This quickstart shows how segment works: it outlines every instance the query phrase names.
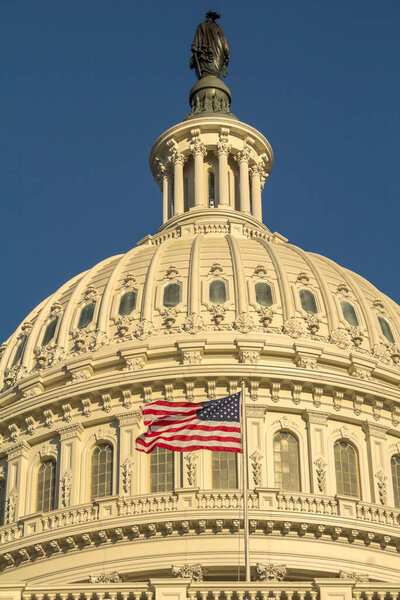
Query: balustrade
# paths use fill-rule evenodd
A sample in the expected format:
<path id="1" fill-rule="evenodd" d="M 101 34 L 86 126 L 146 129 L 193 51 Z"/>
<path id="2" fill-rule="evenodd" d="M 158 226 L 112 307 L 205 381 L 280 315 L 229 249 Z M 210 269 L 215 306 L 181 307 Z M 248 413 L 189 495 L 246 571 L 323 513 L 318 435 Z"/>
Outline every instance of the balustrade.
<path id="1" fill-rule="evenodd" d="M 278 510 L 293 511 L 305 512 L 318 514 L 331 515 L 338 515 L 338 509 L 337 500 L 332 497 L 315 496 L 297 493 L 288 493 L 282 492 L 277 494 Z"/>
<path id="2" fill-rule="evenodd" d="M 50 514 L 46 515 L 41 518 L 42 526 L 42 531 L 52 530 L 73 525 L 97 521 L 99 518 L 99 507 L 95 504 L 89 504 L 85 505 L 82 505 L 76 508 L 66 509 L 55 511 Z"/>
<path id="3" fill-rule="evenodd" d="M 400 511 L 392 508 L 366 503 L 360 501 L 357 504 L 356 510 L 357 518 L 361 520 L 384 524 L 394 526 L 400 526 Z"/>
<path id="4" fill-rule="evenodd" d="M 156 495 L 152 496 L 142 496 L 120 499 L 117 504 L 119 516 L 138 515 L 157 512 L 161 512 L 176 511 L 178 508 L 178 497 L 174 495 Z"/>
<path id="5" fill-rule="evenodd" d="M 240 492 L 221 492 L 211 491 L 209 492 L 200 492 L 197 496 L 197 509 L 237 509 L 242 508 L 243 504 L 242 500 L 244 495 Z M 253 493 L 249 493 L 248 500 L 248 505 L 249 509 L 259 509 L 259 499 L 257 494 Z"/>

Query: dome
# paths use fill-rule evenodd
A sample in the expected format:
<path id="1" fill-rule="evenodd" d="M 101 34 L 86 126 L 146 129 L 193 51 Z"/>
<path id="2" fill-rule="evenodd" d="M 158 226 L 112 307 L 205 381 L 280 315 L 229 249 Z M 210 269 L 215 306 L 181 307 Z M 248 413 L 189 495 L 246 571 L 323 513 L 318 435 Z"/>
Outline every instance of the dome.
<path id="1" fill-rule="evenodd" d="M 190 90 L 191 115 L 158 137 L 150 153 L 150 168 L 162 194 L 162 226 L 125 254 L 109 258 L 72 279 L 34 309 L 0 350 L 0 596 L 20 600 L 78 600 L 82 598 L 122 600 L 257 600 L 347 600 L 396 599 L 399 593 L 398 556 L 400 545 L 400 307 L 363 278 L 320 255 L 303 251 L 263 225 L 261 194 L 273 166 L 273 152 L 265 136 L 230 113 L 231 92 L 209 69 L 223 73 L 229 60 L 229 44 L 215 23 L 218 14 L 210 11 L 195 37 L 193 66 L 201 81 Z M 193 412 L 215 400 L 236 401 L 241 397 L 243 438 L 232 447 L 173 452 L 163 445 L 146 454 L 134 446 L 144 430 L 142 407 L 156 401 L 173 410 L 181 406 Z M 203 34 L 210 29 L 213 34 L 204 39 L 218 50 L 213 64 L 202 51 Z"/>
<path id="2" fill-rule="evenodd" d="M 314 361 L 328 368 L 332 359 L 334 366 L 340 353 L 356 371 L 357 356 L 371 374 L 376 369 L 395 370 L 400 354 L 396 344 L 400 334 L 399 307 L 366 280 L 324 257 L 304 251 L 288 242 L 283 236 L 271 232 L 254 218 L 230 211 L 201 210 L 170 221 L 153 236 L 148 236 L 126 254 L 109 258 L 69 281 L 32 311 L 4 346 L 1 367 L 8 388 L 21 380 L 28 381 L 30 377 L 47 379 L 50 373 L 87 356 L 93 361 L 106 356 L 117 361 L 128 352 L 155 346 L 176 344 L 175 354 L 179 354 L 178 346 L 204 339 L 206 354 L 208 341 L 223 337 L 226 350 L 223 354 L 235 354 L 236 344 L 247 335 L 260 341 L 266 361 L 271 344 L 274 353 L 280 345 L 284 349 L 290 366 L 294 356 L 299 345 L 310 346 Z"/>

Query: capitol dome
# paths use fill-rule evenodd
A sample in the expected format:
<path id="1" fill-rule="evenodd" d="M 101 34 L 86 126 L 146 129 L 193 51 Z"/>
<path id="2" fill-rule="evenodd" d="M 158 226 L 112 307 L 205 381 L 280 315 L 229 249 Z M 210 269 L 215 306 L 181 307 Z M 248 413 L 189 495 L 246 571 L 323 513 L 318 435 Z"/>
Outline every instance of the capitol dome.
<path id="1" fill-rule="evenodd" d="M 163 225 L 125 254 L 109 258 L 72 279 L 34 309 L 1 348 L 0 563 L 0 590 L 13 591 L 12 599 L 92 598 L 137 599 L 236 598 L 317 599 L 397 598 L 399 593 L 400 505 L 400 307 L 362 277 L 317 254 L 305 252 L 262 224 L 261 192 L 273 166 L 273 151 L 263 135 L 230 113 L 230 91 L 218 77 L 207 74 L 191 89 L 191 112 L 184 121 L 164 132 L 151 149 L 150 168 L 162 192 Z M 233 452 L 174 452 L 159 448 L 148 456 L 135 450 L 135 440 L 144 428 L 139 407 L 155 400 L 202 402 L 236 393 L 245 383 L 248 436 L 250 581 L 235 581 L 244 572 L 242 462 Z"/>

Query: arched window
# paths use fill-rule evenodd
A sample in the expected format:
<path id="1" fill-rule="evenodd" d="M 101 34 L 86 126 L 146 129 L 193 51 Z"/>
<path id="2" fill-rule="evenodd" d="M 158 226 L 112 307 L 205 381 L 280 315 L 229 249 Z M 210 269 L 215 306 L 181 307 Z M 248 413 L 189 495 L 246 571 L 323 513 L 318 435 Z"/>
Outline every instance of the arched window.
<path id="1" fill-rule="evenodd" d="M 78 323 L 78 329 L 81 329 L 85 327 L 90 324 L 93 318 L 95 308 L 96 304 L 95 302 L 90 302 L 92 303 L 87 304 L 81 311 Z"/>
<path id="2" fill-rule="evenodd" d="M 217 451 L 212 452 L 212 485 L 213 489 L 238 489 L 237 457 L 237 454 L 233 452 Z"/>
<path id="3" fill-rule="evenodd" d="M 391 458 L 391 462 L 392 480 L 393 485 L 394 501 L 395 507 L 400 507 L 400 455 L 396 455 Z"/>
<path id="4" fill-rule="evenodd" d="M 295 436 L 289 432 L 285 431 L 280 431 L 275 434 L 273 441 L 274 465 L 275 486 L 283 490 L 292 491 L 300 491 L 300 480 L 299 451 L 298 442 Z"/>
<path id="5" fill-rule="evenodd" d="M 47 512 L 55 509 L 55 495 L 56 473 L 56 461 L 52 459 L 48 459 L 41 463 L 38 471 L 36 501 L 36 512 Z"/>
<path id="6" fill-rule="evenodd" d="M 4 525 L 5 509 L 5 501 L 6 495 L 5 497 L 6 487 L 6 481 L 4 478 L 0 479 L 0 526 Z"/>
<path id="7" fill-rule="evenodd" d="M 335 443 L 334 447 L 335 469 L 336 475 L 337 493 L 349 496 L 360 497 L 360 485 L 359 476 L 358 457 L 355 448 L 345 440 L 340 440 Z"/>
<path id="8" fill-rule="evenodd" d="M 214 207 L 216 206 L 215 193 L 215 175 L 213 171 L 209 171 L 208 174 L 208 203 L 209 207 Z"/>
<path id="9" fill-rule="evenodd" d="M 27 337 L 25 335 L 17 347 L 12 363 L 12 367 L 13 366 L 17 365 L 20 361 L 27 341 Z"/>
<path id="10" fill-rule="evenodd" d="M 47 326 L 43 336 L 42 342 L 42 346 L 45 346 L 50 343 L 50 342 L 54 337 L 57 324 L 58 321 L 58 317 L 54 318 L 54 320 L 53 318 Z"/>
<path id="11" fill-rule="evenodd" d="M 378 319 L 379 323 L 382 333 L 390 343 L 395 343 L 395 340 L 388 322 L 382 317 L 378 315 Z"/>
<path id="12" fill-rule="evenodd" d="M 266 306 L 267 307 L 273 305 L 272 291 L 271 286 L 264 282 L 258 282 L 255 284 L 256 302 L 262 306 Z"/>
<path id="13" fill-rule="evenodd" d="M 219 280 L 215 280 L 210 283 L 209 290 L 209 298 L 211 303 L 216 304 L 222 304 L 226 302 L 227 296 L 226 289 L 226 285 L 224 281 Z"/>
<path id="14" fill-rule="evenodd" d="M 153 493 L 171 491 L 173 490 L 174 482 L 174 472 L 173 451 L 159 447 L 156 447 L 150 455 L 150 492 Z"/>
<path id="15" fill-rule="evenodd" d="M 349 302 L 345 301 L 340 302 L 341 306 L 343 315 L 346 321 L 352 326 L 358 327 L 359 326 L 359 322 L 354 308 Z"/>
<path id="16" fill-rule="evenodd" d="M 174 307 L 180 303 L 181 299 L 181 285 L 177 283 L 170 283 L 164 287 L 163 296 L 163 305 L 166 307 Z"/>
<path id="17" fill-rule="evenodd" d="M 136 307 L 137 297 L 137 293 L 136 289 L 131 291 L 128 291 L 123 294 L 120 299 L 119 307 L 118 312 L 120 316 L 126 316 L 130 314 Z"/>
<path id="18" fill-rule="evenodd" d="M 113 448 L 111 444 L 106 442 L 103 442 L 96 445 L 92 451 L 91 464 L 91 471 L 90 494 L 91 500 L 112 495 L 113 463 Z"/>
<path id="19" fill-rule="evenodd" d="M 317 314 L 318 311 L 314 294 L 309 290 L 305 289 L 301 289 L 299 293 L 302 309 L 308 313 L 313 314 Z"/>

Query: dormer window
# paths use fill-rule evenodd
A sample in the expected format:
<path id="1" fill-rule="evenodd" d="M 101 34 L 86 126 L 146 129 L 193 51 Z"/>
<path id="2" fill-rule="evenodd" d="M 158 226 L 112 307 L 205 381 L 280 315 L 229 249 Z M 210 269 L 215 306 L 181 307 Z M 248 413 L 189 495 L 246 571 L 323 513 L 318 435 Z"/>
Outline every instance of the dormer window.
<path id="1" fill-rule="evenodd" d="M 215 280 L 210 283 L 209 290 L 209 298 L 211 303 L 216 304 L 223 304 L 226 302 L 227 298 L 226 285 L 224 281 L 220 280 Z"/>
<path id="2" fill-rule="evenodd" d="M 119 315 L 124 316 L 130 315 L 133 310 L 135 310 L 137 301 L 137 290 L 133 290 L 124 293 L 121 297 L 120 300 L 118 312 Z"/>
<path id="3" fill-rule="evenodd" d="M 81 312 L 80 315 L 78 323 L 78 329 L 80 329 L 84 328 L 91 323 L 93 317 L 96 304 L 95 302 L 91 302 L 84 307 Z"/>
<path id="4" fill-rule="evenodd" d="M 306 312 L 310 314 L 317 314 L 318 311 L 314 294 L 309 290 L 305 289 L 301 289 L 299 293 L 302 308 Z"/>
<path id="5" fill-rule="evenodd" d="M 357 327 L 359 326 L 359 322 L 354 308 L 349 302 L 345 301 L 341 301 L 340 303 L 341 305 L 343 316 L 348 323 L 352 326 Z"/>
<path id="6" fill-rule="evenodd" d="M 53 318 L 47 326 L 43 337 L 42 344 L 42 346 L 45 346 L 50 343 L 50 342 L 54 337 L 57 324 L 58 320 L 58 317 L 54 318 L 54 320 Z"/>
<path id="7" fill-rule="evenodd" d="M 389 342 L 394 344 L 395 340 L 393 335 L 389 324 L 383 317 L 379 316 L 378 315 L 378 319 L 379 323 L 382 333 L 384 336 Z"/>
<path id="8" fill-rule="evenodd" d="M 268 307 L 272 305 L 273 303 L 272 291 L 271 286 L 264 282 L 257 282 L 255 285 L 256 302 L 262 306 Z"/>
<path id="9" fill-rule="evenodd" d="M 181 285 L 177 283 L 170 283 L 164 287 L 163 296 L 163 305 L 168 308 L 177 306 L 181 301 Z"/>

